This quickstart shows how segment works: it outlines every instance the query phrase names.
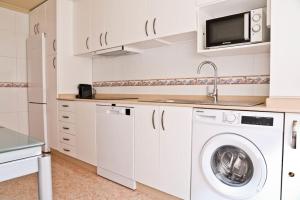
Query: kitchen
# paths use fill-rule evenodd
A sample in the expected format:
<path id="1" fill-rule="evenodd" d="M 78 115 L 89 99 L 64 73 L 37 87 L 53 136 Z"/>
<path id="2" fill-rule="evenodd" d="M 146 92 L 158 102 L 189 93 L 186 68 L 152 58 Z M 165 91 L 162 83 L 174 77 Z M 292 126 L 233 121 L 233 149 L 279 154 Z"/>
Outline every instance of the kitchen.
<path id="1" fill-rule="evenodd" d="M 175 0 L 156 1 L 138 0 L 123 1 L 111 0 L 85 0 L 11 1 L 1 0 L 0 5 L 0 67 L 0 89 L 2 102 L 0 106 L 0 124 L 4 129 L 37 139 L 34 143 L 36 148 L 42 146 L 34 156 L 32 172 L 17 174 L 0 159 L 0 199 L 209 199 L 223 200 L 236 199 L 264 199 L 299 200 L 300 194 L 297 189 L 300 181 L 297 176 L 300 166 L 294 159 L 298 153 L 297 138 L 300 116 L 298 66 L 300 62 L 297 58 L 299 27 L 292 25 L 298 23 L 300 3 L 292 0 L 287 3 L 279 0 Z M 10 131 L 5 131 L 1 137 L 10 137 Z M 3 157 L 10 150 L 0 150 Z M 5 176 L 6 172 L 12 176 L 10 180 Z"/>

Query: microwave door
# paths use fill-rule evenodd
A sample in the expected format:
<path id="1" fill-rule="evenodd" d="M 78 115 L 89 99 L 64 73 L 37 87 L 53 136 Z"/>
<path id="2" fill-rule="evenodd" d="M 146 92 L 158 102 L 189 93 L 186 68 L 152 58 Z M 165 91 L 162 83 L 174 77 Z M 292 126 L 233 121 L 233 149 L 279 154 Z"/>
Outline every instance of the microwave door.
<path id="1" fill-rule="evenodd" d="M 250 39 L 250 29 L 249 31 L 250 23 L 250 13 L 248 12 L 249 13 L 245 13 L 244 16 L 244 37 L 245 41 L 251 40 Z"/>
<path id="2" fill-rule="evenodd" d="M 250 12 L 245 12 L 247 13 L 241 13 L 224 17 L 208 20 L 206 22 L 206 48 L 215 48 L 225 46 L 229 46 L 241 44 L 250 42 Z"/>

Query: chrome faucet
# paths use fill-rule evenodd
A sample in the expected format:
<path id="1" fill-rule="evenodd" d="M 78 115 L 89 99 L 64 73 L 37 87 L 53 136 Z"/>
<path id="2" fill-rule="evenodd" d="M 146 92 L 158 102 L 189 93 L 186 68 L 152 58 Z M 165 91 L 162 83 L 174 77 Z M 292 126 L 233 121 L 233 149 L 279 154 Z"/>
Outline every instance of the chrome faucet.
<path id="1" fill-rule="evenodd" d="M 203 67 L 203 66 L 207 65 L 211 65 L 209 66 L 213 67 L 214 71 L 214 87 L 213 92 L 208 92 L 207 96 L 213 98 L 213 102 L 216 104 L 218 101 L 218 89 L 217 85 L 218 77 L 218 70 L 216 64 L 210 61 L 204 61 L 200 63 L 198 67 L 197 73 L 200 74 Z"/>

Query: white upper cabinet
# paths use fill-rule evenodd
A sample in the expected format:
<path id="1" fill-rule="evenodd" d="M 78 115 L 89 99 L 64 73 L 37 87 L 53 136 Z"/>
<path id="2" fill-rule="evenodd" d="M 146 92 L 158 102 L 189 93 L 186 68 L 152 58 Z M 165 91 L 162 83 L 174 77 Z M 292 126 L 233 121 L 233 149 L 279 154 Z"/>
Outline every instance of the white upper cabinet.
<path id="1" fill-rule="evenodd" d="M 91 9 L 92 18 L 91 19 L 91 32 L 92 40 L 91 47 L 93 51 L 98 50 L 105 48 L 105 41 L 106 26 L 105 28 L 106 17 L 105 19 L 106 11 L 105 6 L 106 0 L 93 0 L 92 3 L 93 5 Z"/>
<path id="2" fill-rule="evenodd" d="M 91 52 L 91 14 L 92 9 L 90 8 L 94 5 L 92 5 L 92 0 L 75 0 L 74 3 L 74 53 L 75 55 L 84 54 Z"/>
<path id="3" fill-rule="evenodd" d="M 151 9 L 150 24 L 151 28 L 155 37 L 162 37 L 174 35 L 182 33 L 188 33 L 186 32 L 196 31 L 196 16 L 195 1 L 193 0 L 150 0 L 150 11 Z"/>
<path id="4" fill-rule="evenodd" d="M 151 37 L 153 32 L 151 27 L 152 27 L 150 19 L 149 2 L 148 0 L 126 0 L 128 1 L 123 1 L 121 2 L 126 2 L 126 6 L 125 15 L 123 19 L 123 25 L 124 31 L 122 32 L 123 36 L 123 44 L 128 44 L 132 43 L 146 40 Z"/>
<path id="5" fill-rule="evenodd" d="M 300 28 L 299 24 L 300 14 L 300 0 L 289 0 L 288 2 L 279 0 L 272 0 L 271 5 L 271 43 L 272 41 L 271 49 L 271 59 L 270 74 L 271 78 L 270 83 L 270 97 L 300 97 L 300 92 L 299 88 L 300 82 L 299 76 L 300 70 L 299 65 L 300 67 L 299 51 L 300 53 Z"/>
<path id="6" fill-rule="evenodd" d="M 74 17 L 75 27 L 74 31 L 75 39 L 74 52 L 76 55 L 118 46 L 131 44 L 164 37 L 169 36 L 196 31 L 196 5 L 195 0 L 166 0 L 162 1 L 158 0 L 128 0 L 124 1 L 116 0 L 75 0 L 74 13 Z"/>
<path id="7" fill-rule="evenodd" d="M 45 13 L 46 8 L 45 3 L 40 6 L 36 8 L 32 11 L 30 13 L 30 17 L 29 15 L 30 21 L 30 34 L 31 36 L 40 34 L 44 32 L 46 32 L 46 11 Z"/>
<path id="8" fill-rule="evenodd" d="M 56 0 L 48 0 L 45 4 L 46 22 L 47 24 L 45 29 L 47 34 L 46 35 L 47 51 L 47 55 L 52 55 L 56 53 L 57 46 L 56 35 L 57 27 L 56 29 L 57 24 L 57 20 L 56 5 Z"/>

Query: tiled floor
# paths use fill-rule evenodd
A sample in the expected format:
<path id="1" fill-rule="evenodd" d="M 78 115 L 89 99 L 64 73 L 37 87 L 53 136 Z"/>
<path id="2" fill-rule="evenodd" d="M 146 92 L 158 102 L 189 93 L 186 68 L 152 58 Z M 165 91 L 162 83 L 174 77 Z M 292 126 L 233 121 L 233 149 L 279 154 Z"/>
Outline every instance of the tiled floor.
<path id="1" fill-rule="evenodd" d="M 150 197 L 149 194 L 138 191 L 134 192 L 126 188 L 102 178 L 85 169 L 60 158 L 61 157 L 52 156 L 53 180 L 53 190 L 54 200 L 154 200 L 158 200 L 158 198 Z M 33 200 L 37 199 L 37 177 L 36 174 L 0 183 L 0 200 Z"/>

